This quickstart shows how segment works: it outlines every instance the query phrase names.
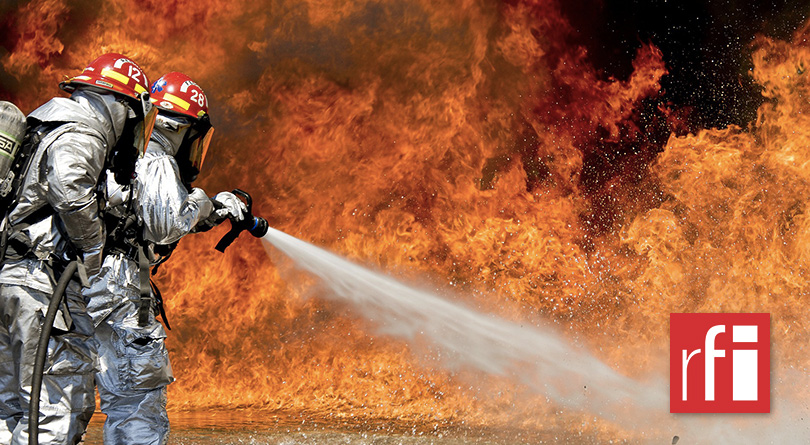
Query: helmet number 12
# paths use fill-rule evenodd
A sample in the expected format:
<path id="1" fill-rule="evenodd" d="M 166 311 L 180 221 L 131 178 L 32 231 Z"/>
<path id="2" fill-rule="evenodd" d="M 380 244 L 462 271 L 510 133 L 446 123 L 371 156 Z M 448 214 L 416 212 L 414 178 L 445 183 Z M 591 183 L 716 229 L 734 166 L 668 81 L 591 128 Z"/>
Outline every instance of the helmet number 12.
<path id="1" fill-rule="evenodd" d="M 128 77 L 129 77 L 137 82 L 141 82 L 140 76 L 142 75 L 141 71 L 137 68 L 129 64 L 128 69 Z"/>

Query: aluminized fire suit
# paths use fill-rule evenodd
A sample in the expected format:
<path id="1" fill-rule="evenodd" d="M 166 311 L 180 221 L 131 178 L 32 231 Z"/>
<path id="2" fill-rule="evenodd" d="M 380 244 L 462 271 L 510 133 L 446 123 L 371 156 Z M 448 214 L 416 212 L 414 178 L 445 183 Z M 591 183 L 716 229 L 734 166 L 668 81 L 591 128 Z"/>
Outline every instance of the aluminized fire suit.
<path id="1" fill-rule="evenodd" d="M 151 311 L 146 326 L 138 326 L 138 313 L 140 302 L 140 273 L 137 253 L 130 242 L 115 250 L 105 256 L 101 272 L 84 293 L 95 328 L 95 334 L 99 344 L 99 369 L 96 376 L 102 411 L 107 416 L 104 428 L 104 444 L 164 444 L 170 427 L 166 411 L 166 386 L 174 380 L 165 343 L 166 333 Z M 165 118 L 160 115 L 145 155 L 136 165 L 135 195 L 131 198 L 126 190 L 108 188 L 109 199 L 107 212 L 123 219 L 134 210 L 141 236 L 149 244 L 167 245 L 177 241 L 201 223 L 220 221 L 223 210 L 213 211 L 213 203 L 200 188 L 195 188 L 189 193 L 181 179 L 175 155 L 182 140 L 182 134 L 172 131 Z M 226 216 L 242 214 L 232 210 Z M 227 200 L 217 195 L 220 201 Z"/>
<path id="2" fill-rule="evenodd" d="M 30 116 L 56 126 L 43 140 L 35 152 L 28 172 L 21 186 L 18 204 L 11 211 L 7 258 L 0 271 L 0 308 L 2 315 L 0 332 L 0 443 L 28 444 L 28 418 L 32 373 L 41 324 L 61 268 L 65 265 L 70 245 L 80 250 L 89 274 L 97 272 L 101 264 L 104 230 L 98 213 L 97 184 L 104 169 L 108 153 L 120 136 L 127 118 L 128 108 L 115 100 L 115 96 L 78 89 L 70 98 L 55 98 L 35 110 Z M 49 345 L 41 396 L 39 438 L 41 444 L 71 444 L 79 440 L 94 409 L 93 382 L 97 348 L 91 320 L 87 314 L 79 283 L 74 279 L 67 288 L 67 310 L 57 314 Z"/>

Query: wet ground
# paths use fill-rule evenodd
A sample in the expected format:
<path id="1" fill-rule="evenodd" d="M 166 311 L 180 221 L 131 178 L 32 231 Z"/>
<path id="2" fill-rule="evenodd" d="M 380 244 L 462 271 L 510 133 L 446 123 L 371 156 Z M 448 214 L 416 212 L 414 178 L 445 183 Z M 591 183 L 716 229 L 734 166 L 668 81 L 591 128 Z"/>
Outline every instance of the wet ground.
<path id="1" fill-rule="evenodd" d="M 459 445 L 467 444 L 484 445 L 555 444 L 585 444 L 608 443 L 596 437 L 581 434 L 577 432 L 497 430 L 432 425 L 406 426 L 380 422 L 349 423 L 345 422 L 319 422 L 300 417 L 281 417 L 277 415 L 240 411 L 227 412 L 206 411 L 202 412 L 180 412 L 170 413 L 171 425 L 170 445 L 229 445 L 233 444 L 316 445 Z M 97 412 L 91 421 L 84 445 L 103 445 L 102 434 L 103 415 Z"/>

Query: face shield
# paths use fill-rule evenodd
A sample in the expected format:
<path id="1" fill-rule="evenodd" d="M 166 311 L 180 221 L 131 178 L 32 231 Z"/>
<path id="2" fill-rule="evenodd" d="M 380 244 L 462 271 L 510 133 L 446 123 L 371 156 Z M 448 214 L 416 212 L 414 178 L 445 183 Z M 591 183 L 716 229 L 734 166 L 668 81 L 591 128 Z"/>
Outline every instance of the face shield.
<path id="1" fill-rule="evenodd" d="M 189 160 L 193 168 L 200 172 L 214 132 L 214 129 L 210 122 L 209 116 L 205 113 L 189 130 L 186 137 L 189 147 Z"/>
<path id="2" fill-rule="evenodd" d="M 192 142 L 189 156 L 193 167 L 200 171 L 209 146 L 215 129 L 211 126 L 206 133 Z"/>
<path id="3" fill-rule="evenodd" d="M 171 112 L 162 111 L 158 118 L 160 128 L 172 133 L 181 133 L 182 140 L 173 143 L 178 143 L 177 149 L 174 155 L 184 183 L 191 184 L 200 172 L 213 136 L 214 131 L 207 113 L 197 119 Z M 162 136 L 166 136 L 165 132 L 161 132 Z"/>
<path id="4" fill-rule="evenodd" d="M 151 137 L 152 132 L 154 128 L 158 113 L 158 109 L 149 101 L 149 93 L 144 92 L 139 95 L 139 100 L 143 118 L 143 120 L 138 123 L 134 129 L 135 135 L 134 145 L 137 151 L 139 157 L 143 157 L 147 145 Z"/>
<path id="5" fill-rule="evenodd" d="M 137 103 L 131 100 L 120 101 L 128 106 L 128 118 L 121 134 L 109 155 L 109 168 L 113 172 L 115 180 L 118 184 L 125 185 L 130 184 L 135 174 L 135 166 L 137 159 L 143 156 L 153 130 L 157 116 L 157 108 L 150 103 L 148 93 L 144 92 L 139 95 Z"/>

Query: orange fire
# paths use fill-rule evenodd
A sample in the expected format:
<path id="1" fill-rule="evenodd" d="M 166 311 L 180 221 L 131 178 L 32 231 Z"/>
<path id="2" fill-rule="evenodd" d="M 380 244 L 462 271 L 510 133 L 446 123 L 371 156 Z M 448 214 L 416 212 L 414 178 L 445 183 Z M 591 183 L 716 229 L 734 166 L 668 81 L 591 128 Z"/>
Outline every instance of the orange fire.
<path id="1" fill-rule="evenodd" d="M 660 101 L 660 80 L 667 72 L 660 50 L 649 44 L 639 48 L 628 79 L 606 78 L 589 64 L 587 51 L 571 43 L 573 31 L 554 1 L 514 0 L 497 4 L 469 1 L 253 1 L 114 0 L 91 10 L 65 0 L 32 0 L 4 14 L 10 48 L 2 58 L 4 95 L 27 112 L 57 93 L 56 83 L 105 51 L 121 51 L 141 63 L 153 80 L 169 69 L 188 73 L 209 93 L 217 135 L 199 185 L 211 192 L 239 187 L 253 194 L 256 213 L 269 219 L 273 227 L 409 281 L 451 290 L 479 309 L 524 322 L 549 318 L 593 347 L 610 364 L 633 376 L 665 375 L 666 359 L 649 351 L 667 351 L 668 313 L 692 311 L 770 311 L 778 367 L 804 366 L 805 317 L 801 309 L 810 263 L 805 198 L 810 195 L 810 136 L 807 26 L 790 43 L 757 38 L 753 74 L 767 99 L 749 128 L 704 129 L 688 135 L 677 111 L 658 104 L 658 114 L 674 132 L 664 148 L 653 143 L 639 113 Z M 406 344 L 380 336 L 346 307 L 319 299 L 311 284 L 283 282 L 259 242 L 244 235 L 223 255 L 211 249 L 226 228 L 188 238 L 159 275 L 172 325 L 169 342 L 177 382 L 170 386 L 170 408 L 259 407 L 340 419 L 361 418 L 495 425 L 512 422 L 536 426 L 552 424 L 553 408 L 541 400 L 523 401 L 521 388 L 508 382 L 441 369 L 437 360 L 423 357 Z"/>

